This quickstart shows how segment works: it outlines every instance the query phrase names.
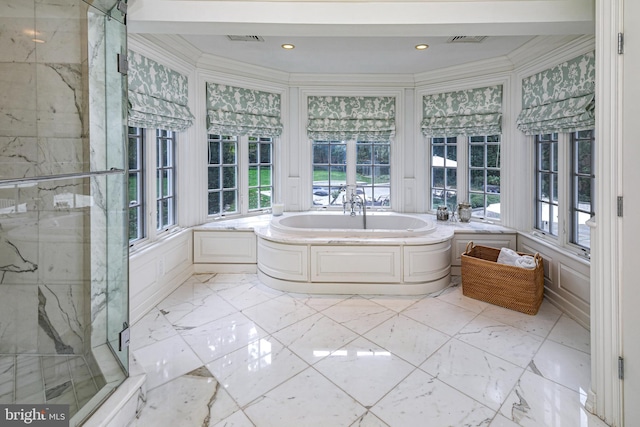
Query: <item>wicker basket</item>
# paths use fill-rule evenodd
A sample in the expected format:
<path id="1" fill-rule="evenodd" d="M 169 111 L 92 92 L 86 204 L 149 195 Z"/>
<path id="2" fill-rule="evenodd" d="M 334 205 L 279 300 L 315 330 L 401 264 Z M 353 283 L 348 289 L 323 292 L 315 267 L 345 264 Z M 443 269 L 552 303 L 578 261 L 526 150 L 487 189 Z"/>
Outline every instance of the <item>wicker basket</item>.
<path id="1" fill-rule="evenodd" d="M 530 269 L 496 263 L 501 249 L 482 246 L 474 246 L 473 242 L 469 242 L 462 256 L 461 270 L 463 295 L 531 315 L 536 315 L 542 302 L 544 287 L 544 277 L 543 260 L 539 254 L 532 255 L 536 262 L 536 268 Z M 529 255 L 524 253 L 518 253 L 522 255 Z"/>

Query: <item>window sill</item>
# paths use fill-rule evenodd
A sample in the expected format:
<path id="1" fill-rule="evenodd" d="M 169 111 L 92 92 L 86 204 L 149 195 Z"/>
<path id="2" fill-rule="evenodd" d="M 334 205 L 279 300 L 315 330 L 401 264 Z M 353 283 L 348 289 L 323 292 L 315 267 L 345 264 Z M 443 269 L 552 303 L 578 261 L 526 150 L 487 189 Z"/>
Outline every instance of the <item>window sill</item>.
<path id="1" fill-rule="evenodd" d="M 588 266 L 590 265 L 590 252 L 585 252 L 577 247 L 560 245 L 555 238 L 544 234 L 539 231 L 535 230 L 528 232 L 518 232 L 522 235 L 537 242 L 538 243 L 555 251 L 561 253 L 575 261 Z"/>

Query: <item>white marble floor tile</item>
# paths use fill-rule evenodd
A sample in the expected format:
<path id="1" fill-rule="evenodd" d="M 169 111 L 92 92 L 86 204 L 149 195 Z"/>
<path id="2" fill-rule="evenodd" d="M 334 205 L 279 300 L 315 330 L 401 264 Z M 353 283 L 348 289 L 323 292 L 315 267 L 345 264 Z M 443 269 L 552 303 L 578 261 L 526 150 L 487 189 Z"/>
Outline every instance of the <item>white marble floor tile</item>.
<path id="1" fill-rule="evenodd" d="M 214 293 L 210 287 L 197 280 L 190 278 L 182 284 L 161 302 L 157 307 L 160 308 L 177 305 L 183 303 L 192 303 L 201 300 Z"/>
<path id="2" fill-rule="evenodd" d="M 0 356 L 0 404 L 9 404 L 14 402 L 14 396 L 15 360 L 15 356 Z"/>
<path id="3" fill-rule="evenodd" d="M 488 306 L 482 313 L 483 316 L 490 317 L 501 322 L 541 337 L 546 338 L 562 314 L 561 311 L 546 300 L 543 300 L 537 315 L 530 315 L 516 311 L 493 305 Z"/>
<path id="4" fill-rule="evenodd" d="M 451 387 L 420 370 L 416 370 L 411 374 L 379 402 L 371 408 L 371 412 L 392 427 L 423 426 L 453 426 L 457 427 L 470 426 L 488 426 L 496 413 Z"/>
<path id="5" fill-rule="evenodd" d="M 208 295 L 201 296 L 190 301 L 183 302 L 173 305 L 169 305 L 164 301 L 157 306 L 160 311 L 173 326 L 177 331 L 193 328 L 226 316 L 238 310 L 222 298 L 211 291 Z"/>
<path id="6" fill-rule="evenodd" d="M 363 415 L 356 420 L 350 427 L 389 427 L 389 425 L 381 420 L 375 415 L 368 411 Z"/>
<path id="7" fill-rule="evenodd" d="M 212 426 L 214 427 L 255 427 L 255 426 L 244 413 L 244 412 L 240 410 L 231 415 L 223 420 Z"/>
<path id="8" fill-rule="evenodd" d="M 159 427 L 190 426 L 207 426 L 212 425 L 231 415 L 239 409 L 237 405 L 207 370 L 203 368 L 179 377 L 148 392 L 147 396 L 147 402 L 139 418 L 134 421 L 129 427 L 140 427 L 155 426 Z"/>
<path id="9" fill-rule="evenodd" d="M 575 321 L 565 314 L 563 314 L 547 338 L 549 339 L 587 353 L 590 353 L 590 332 Z"/>
<path id="10" fill-rule="evenodd" d="M 193 329 L 181 331 L 181 336 L 205 364 L 241 348 L 254 341 L 267 336 L 268 334 L 251 320 L 240 312 L 236 312 L 227 316 L 202 325 Z"/>
<path id="11" fill-rule="evenodd" d="M 210 279 L 207 283 L 212 290 L 218 291 L 229 288 L 237 286 L 244 284 L 251 284 L 256 285 L 261 283 L 258 278 L 256 274 L 235 274 L 218 273 L 214 277 Z"/>
<path id="12" fill-rule="evenodd" d="M 150 390 L 168 382 L 203 365 L 202 362 L 193 351 L 181 337 L 178 335 L 134 351 L 133 355 L 137 362 L 143 369 L 147 375 L 147 389 Z"/>
<path id="13" fill-rule="evenodd" d="M 331 355 L 314 365 L 316 369 L 365 406 L 371 406 L 394 387 L 414 369 L 412 365 L 401 359 L 390 352 L 363 338 L 358 338 L 338 350 L 334 351 Z"/>
<path id="14" fill-rule="evenodd" d="M 587 420 L 587 414 L 581 403 L 581 395 L 565 387 L 526 370 L 514 389 L 500 409 L 501 414 L 523 427 L 558 427 L 581 426 L 581 420 Z"/>
<path id="15" fill-rule="evenodd" d="M 130 350 L 136 350 L 163 340 L 178 334 L 171 324 L 157 308 L 152 308 L 149 313 L 144 316 L 131 327 L 130 346 Z"/>
<path id="16" fill-rule="evenodd" d="M 229 303 L 239 310 L 242 310 L 256 305 L 281 295 L 273 291 L 271 292 L 265 291 L 264 287 L 257 286 L 253 283 L 246 283 L 218 291 L 218 295 L 225 299 Z"/>
<path id="17" fill-rule="evenodd" d="M 44 384 L 44 379 L 42 373 L 41 361 L 39 356 L 18 355 L 16 358 L 15 395 L 16 402 L 37 404 L 41 403 L 45 403 Z"/>
<path id="18" fill-rule="evenodd" d="M 241 311 L 247 316 L 268 332 L 273 333 L 312 315 L 318 312 L 302 302 L 288 296 L 288 295 L 284 295 Z"/>
<path id="19" fill-rule="evenodd" d="M 334 384 L 329 381 L 312 368 L 308 368 L 245 407 L 244 412 L 253 422 L 258 427 L 266 426 L 277 427 L 287 426 L 324 427 L 329 425 L 334 426 L 348 426 L 356 419 L 366 412 L 366 409 Z"/>
<path id="20" fill-rule="evenodd" d="M 266 337 L 248 344 L 244 347 L 214 361 L 206 365 L 239 405 L 243 406 L 307 368 L 307 364 L 284 346 L 273 337 Z"/>
<path id="21" fill-rule="evenodd" d="M 590 359 L 590 355 L 570 347 L 555 342 L 547 339 L 543 344 L 538 351 L 529 367 L 530 370 L 548 379 L 565 386 L 572 390 L 586 395 L 590 387 L 590 372 L 591 366 Z"/>
<path id="22" fill-rule="evenodd" d="M 290 297 L 303 302 L 310 307 L 318 311 L 321 311 L 336 304 L 345 300 L 350 297 L 346 295 L 319 295 L 314 295 L 295 293 L 288 293 Z"/>
<path id="23" fill-rule="evenodd" d="M 452 337 L 445 334 L 407 317 L 402 315 L 396 315 L 365 334 L 364 337 L 379 345 L 411 363 L 415 366 L 419 366 L 423 362 L 440 347 Z"/>
<path id="24" fill-rule="evenodd" d="M 455 338 L 472 345 L 493 355 L 501 358 L 517 365 L 523 368 L 527 367 L 542 343 L 543 339 L 539 337 L 502 323 L 490 318 L 480 315 L 457 333 Z"/>
<path id="25" fill-rule="evenodd" d="M 456 287 L 451 287 L 449 291 L 437 297 L 439 300 L 444 301 L 450 303 L 476 313 L 480 313 L 486 308 L 490 306 L 490 304 L 479 300 L 464 296 L 462 290 L 462 286 L 454 286 Z"/>
<path id="26" fill-rule="evenodd" d="M 356 333 L 325 316 L 318 313 L 274 333 L 275 338 L 277 339 L 309 364 L 313 364 L 327 356 L 332 352 L 358 337 Z"/>
<path id="27" fill-rule="evenodd" d="M 478 315 L 471 311 L 440 300 L 440 298 L 433 298 L 429 297 L 421 300 L 401 313 L 402 314 L 426 325 L 452 336 Z"/>
<path id="28" fill-rule="evenodd" d="M 494 410 L 498 410 L 511 391 L 513 387 L 524 371 L 524 369 L 453 338 L 448 342 L 419 367 L 426 372 Z"/>
<path id="29" fill-rule="evenodd" d="M 396 312 L 400 312 L 404 310 L 422 298 L 423 297 L 417 296 L 386 296 L 377 295 L 368 297 L 369 300 L 377 303 Z"/>
<path id="30" fill-rule="evenodd" d="M 506 418 L 502 415 L 501 414 L 497 414 L 496 416 L 489 426 L 490 427 L 519 427 L 519 425 L 512 421 Z"/>
<path id="31" fill-rule="evenodd" d="M 330 307 L 322 311 L 323 314 L 359 334 L 363 334 L 395 315 L 395 312 L 367 299 L 360 297 L 352 297 Z"/>

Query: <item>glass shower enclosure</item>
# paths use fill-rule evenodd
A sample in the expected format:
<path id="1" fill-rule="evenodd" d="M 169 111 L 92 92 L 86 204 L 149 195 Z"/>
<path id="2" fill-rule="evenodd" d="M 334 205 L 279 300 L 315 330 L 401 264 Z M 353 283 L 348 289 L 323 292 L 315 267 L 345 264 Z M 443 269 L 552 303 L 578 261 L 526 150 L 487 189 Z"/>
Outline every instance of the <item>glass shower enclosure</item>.
<path id="1" fill-rule="evenodd" d="M 2 36 L 0 42 L 0 404 L 69 404 L 70 426 L 80 425 L 128 375 L 128 349 L 124 338 L 128 324 L 128 245 L 126 195 L 126 75 L 122 74 L 120 58 L 126 58 L 125 0 L 0 0 Z"/>

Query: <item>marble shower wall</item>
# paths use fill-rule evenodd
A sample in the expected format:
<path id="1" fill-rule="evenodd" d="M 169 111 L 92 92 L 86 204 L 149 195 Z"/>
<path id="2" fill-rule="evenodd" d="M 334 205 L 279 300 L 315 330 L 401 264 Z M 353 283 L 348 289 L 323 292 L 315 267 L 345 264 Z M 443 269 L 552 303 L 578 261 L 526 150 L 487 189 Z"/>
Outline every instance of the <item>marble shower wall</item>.
<path id="1" fill-rule="evenodd" d="M 93 200 L 89 178 L 46 180 L 55 175 L 90 171 L 87 35 L 87 5 L 81 0 L 0 0 L 0 89 L 0 353 L 85 354 L 86 331 L 89 324 L 90 311 L 86 303 L 90 287 L 91 244 L 90 217 Z M 16 184 L 5 181 L 34 177 L 45 178 Z"/>

